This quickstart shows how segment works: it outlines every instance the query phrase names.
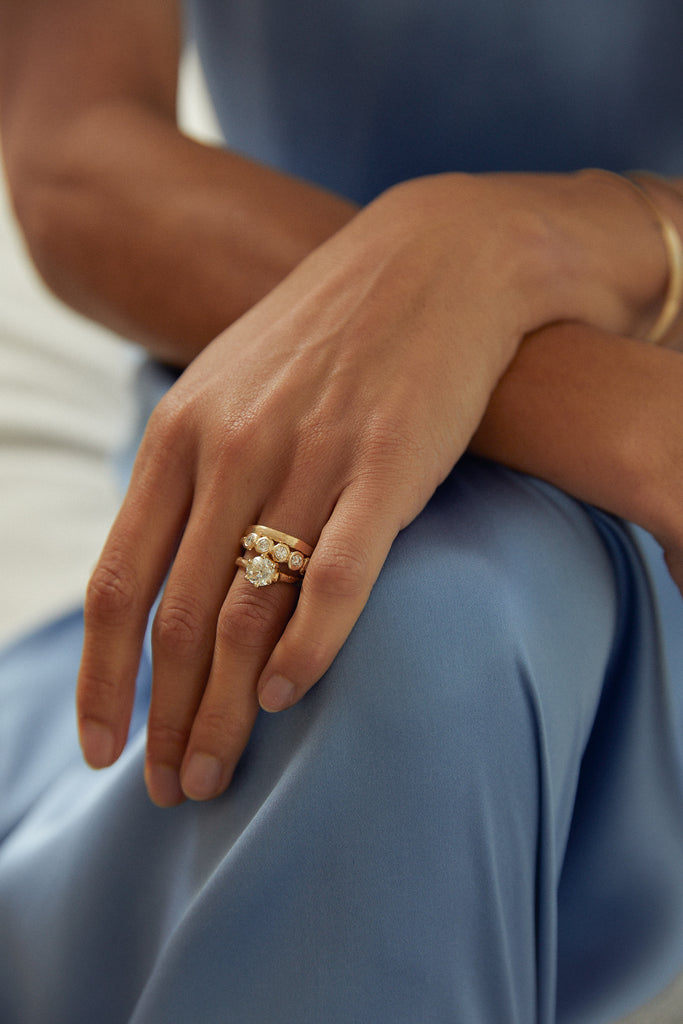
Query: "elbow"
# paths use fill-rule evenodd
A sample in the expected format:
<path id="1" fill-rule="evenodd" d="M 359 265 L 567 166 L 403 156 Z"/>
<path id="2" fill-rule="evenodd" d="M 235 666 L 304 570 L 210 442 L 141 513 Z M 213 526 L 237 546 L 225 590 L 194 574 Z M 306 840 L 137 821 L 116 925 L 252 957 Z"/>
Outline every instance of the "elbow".
<path id="1" fill-rule="evenodd" d="M 19 152 L 13 151 L 11 146 L 6 146 L 5 161 L 7 185 L 15 217 L 25 242 L 29 254 L 38 272 L 48 286 L 59 295 L 61 291 L 60 282 L 64 273 L 65 239 L 72 237 L 76 227 L 75 202 L 78 189 L 76 172 L 72 169 L 67 170 L 59 155 L 25 147 Z"/>

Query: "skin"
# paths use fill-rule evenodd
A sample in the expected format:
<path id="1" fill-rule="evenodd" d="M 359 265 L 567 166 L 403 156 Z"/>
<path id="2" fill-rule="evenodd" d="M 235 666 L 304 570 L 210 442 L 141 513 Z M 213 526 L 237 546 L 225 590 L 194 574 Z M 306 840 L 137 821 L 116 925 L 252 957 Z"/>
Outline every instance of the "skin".
<path id="1" fill-rule="evenodd" d="M 226 788 L 260 708 L 276 711 L 298 700 L 327 669 L 359 615 L 396 534 L 415 517 L 468 446 L 645 525 L 664 543 L 671 572 L 682 585 L 680 397 L 683 379 L 678 353 L 637 343 L 655 318 L 666 287 L 667 268 L 658 227 L 639 197 L 617 180 L 593 173 L 571 176 L 445 175 L 404 183 L 359 212 L 347 201 L 244 160 L 184 139 L 174 125 L 178 24 L 172 2 L 5 2 L 0 3 L 0 36 L 4 41 L 0 102 L 6 165 L 31 252 L 46 279 L 67 301 L 187 369 L 152 416 L 123 505 L 88 588 L 84 650 L 78 687 L 79 724 L 85 756 L 95 768 L 111 764 L 125 744 L 140 648 L 150 608 L 169 574 L 153 629 L 153 681 L 146 774 L 150 797 L 162 806 L 215 796 Z M 245 526 L 260 521 L 318 544 L 299 594 L 289 585 L 254 590 L 233 567 Z M 658 202 L 681 227 L 683 207 L 676 182 L 651 186 Z M 132 35 L 147 55 L 142 63 L 129 53 Z"/>
<path id="2" fill-rule="evenodd" d="M 13 199 L 33 260 L 51 289 L 76 309 L 141 344 L 161 360 L 183 367 L 212 339 L 275 286 L 301 259 L 351 218 L 357 207 L 348 201 L 233 154 L 206 146 L 181 134 L 176 123 L 176 95 L 180 42 L 178 14 L 174 0 L 94 0 L 28 0 L 2 0 L 0 7 L 0 117 L 5 165 Z"/>

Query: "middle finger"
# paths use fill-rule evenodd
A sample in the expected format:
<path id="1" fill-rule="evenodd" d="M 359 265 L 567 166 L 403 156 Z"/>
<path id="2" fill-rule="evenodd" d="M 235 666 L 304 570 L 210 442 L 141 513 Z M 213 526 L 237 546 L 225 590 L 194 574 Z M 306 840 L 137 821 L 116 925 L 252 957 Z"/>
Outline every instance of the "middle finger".
<path id="1" fill-rule="evenodd" d="M 152 634 L 153 669 L 152 692 L 148 720 L 147 752 L 145 770 L 147 787 L 153 801 L 161 806 L 171 806 L 184 800 L 179 778 L 180 767 L 211 667 L 218 615 L 234 573 L 234 560 L 237 547 L 233 538 L 225 535 L 223 528 L 226 516 L 230 522 L 230 510 L 217 502 L 195 502 L 154 619 Z"/>

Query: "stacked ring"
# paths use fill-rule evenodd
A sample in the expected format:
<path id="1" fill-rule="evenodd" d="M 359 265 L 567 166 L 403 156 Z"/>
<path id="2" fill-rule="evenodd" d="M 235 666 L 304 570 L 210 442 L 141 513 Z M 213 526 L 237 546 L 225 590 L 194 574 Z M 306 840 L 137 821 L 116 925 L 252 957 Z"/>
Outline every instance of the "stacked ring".
<path id="1" fill-rule="evenodd" d="M 300 539 L 263 525 L 258 524 L 250 526 L 240 542 L 245 552 L 254 551 L 254 556 L 247 558 L 241 557 L 236 560 L 236 564 L 244 568 L 246 579 L 256 587 L 278 582 L 300 583 L 314 548 Z"/>

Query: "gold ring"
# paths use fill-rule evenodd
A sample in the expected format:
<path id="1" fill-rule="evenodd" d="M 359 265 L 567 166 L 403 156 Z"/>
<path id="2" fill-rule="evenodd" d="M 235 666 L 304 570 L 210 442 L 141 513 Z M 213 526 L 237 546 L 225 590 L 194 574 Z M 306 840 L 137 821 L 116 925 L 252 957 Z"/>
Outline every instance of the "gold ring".
<path id="1" fill-rule="evenodd" d="M 300 539 L 263 525 L 258 524 L 249 526 L 241 541 L 245 552 L 254 552 L 249 558 L 239 557 L 235 564 L 244 568 L 246 580 L 258 587 L 269 585 L 276 582 L 300 583 L 304 574 L 313 551 L 313 547 Z"/>
<path id="2" fill-rule="evenodd" d="M 270 539 L 277 543 L 282 543 L 292 548 L 300 549 L 305 555 L 310 556 L 313 551 L 313 547 L 302 540 L 285 533 L 263 525 L 253 525 L 248 527 L 247 531 L 247 535 L 256 534 Z"/>
<path id="3" fill-rule="evenodd" d="M 301 575 L 305 573 L 310 557 L 313 552 L 313 547 L 300 539 L 265 526 L 257 524 L 249 527 L 241 542 L 245 551 L 254 551 L 256 555 L 264 556 L 281 566 Z"/>
<path id="4" fill-rule="evenodd" d="M 292 583 L 301 583 L 301 575 L 291 575 L 281 572 L 278 564 L 266 556 L 257 555 L 251 558 L 237 557 L 235 565 L 245 568 L 245 578 L 256 587 L 266 586 L 277 582 Z"/>

